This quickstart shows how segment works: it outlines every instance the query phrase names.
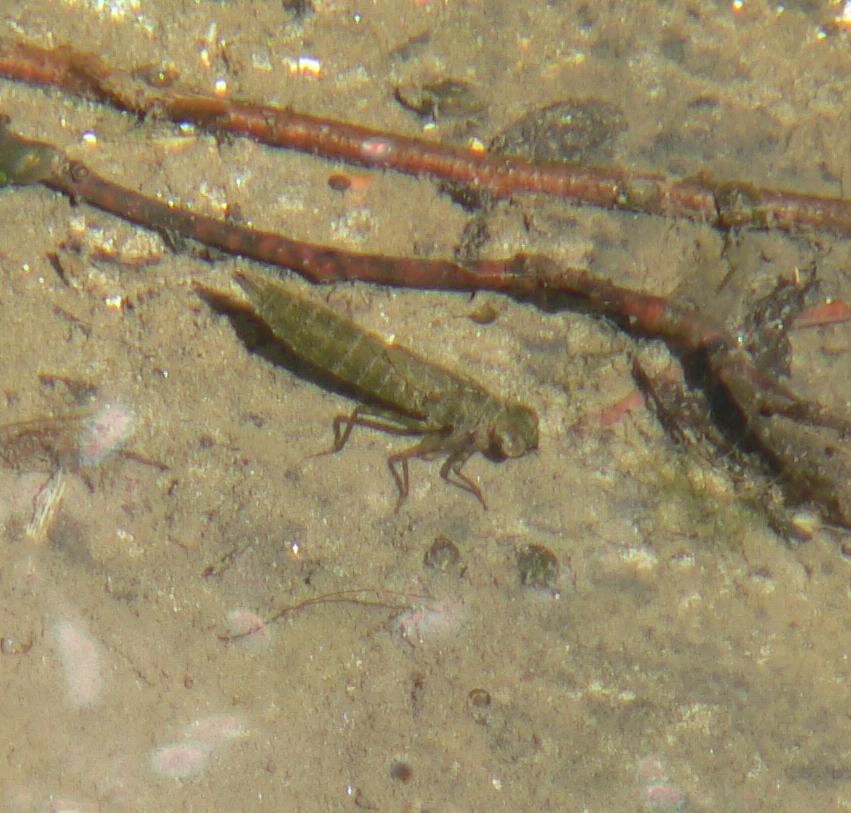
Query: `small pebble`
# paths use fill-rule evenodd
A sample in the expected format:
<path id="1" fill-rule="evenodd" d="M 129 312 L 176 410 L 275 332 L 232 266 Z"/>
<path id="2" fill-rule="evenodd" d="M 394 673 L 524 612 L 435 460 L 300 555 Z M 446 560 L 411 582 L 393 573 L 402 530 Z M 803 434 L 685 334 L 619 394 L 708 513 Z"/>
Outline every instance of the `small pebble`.
<path id="1" fill-rule="evenodd" d="M 103 686 L 102 663 L 103 659 L 100 646 L 81 626 L 63 618 L 55 624 L 54 630 L 62 665 L 68 699 L 71 705 L 77 709 L 92 706 L 99 699 Z"/>
<path id="2" fill-rule="evenodd" d="M 331 189 L 335 191 L 342 192 L 348 191 L 351 187 L 351 180 L 346 174 L 336 173 L 328 177 L 328 184 Z"/>
<path id="3" fill-rule="evenodd" d="M 463 570 L 460 552 L 457 546 L 447 537 L 439 536 L 432 544 L 424 555 L 424 565 L 427 569 L 444 573 L 452 571 L 459 572 Z"/>
<path id="4" fill-rule="evenodd" d="M 654 811 L 681 811 L 686 809 L 687 799 L 686 794 L 674 785 L 666 781 L 649 782 L 641 792 L 643 810 L 649 812 Z"/>
<path id="5" fill-rule="evenodd" d="M 535 589 L 553 591 L 557 588 L 559 572 L 559 565 L 558 560 L 554 553 L 544 546 L 533 544 L 522 547 L 517 553 L 517 564 L 520 581 L 522 585 Z"/>
<path id="6" fill-rule="evenodd" d="M 107 400 L 101 404 L 95 413 L 86 421 L 79 440 L 79 450 L 80 462 L 82 466 L 98 465 L 114 451 L 120 448 L 132 434 L 134 425 L 134 416 L 131 410 L 119 401 Z"/>
<path id="7" fill-rule="evenodd" d="M 270 626 L 258 615 L 248 610 L 237 608 L 228 612 L 225 617 L 227 634 L 246 651 L 252 654 L 257 654 L 266 650 L 271 645 L 272 635 Z"/>
<path id="8" fill-rule="evenodd" d="M 200 743 L 212 749 L 247 734 L 244 718 L 239 715 L 227 713 L 222 713 L 198 719 L 187 727 L 185 734 L 188 740 Z"/>
<path id="9" fill-rule="evenodd" d="M 643 784 L 640 794 L 642 809 L 646 813 L 651 813 L 655 811 L 679 811 L 687 808 L 687 797 L 685 793 L 670 781 L 668 769 L 663 760 L 658 755 L 649 755 L 640 759 L 636 766 L 636 774 L 638 781 Z"/>
<path id="10" fill-rule="evenodd" d="M 445 638 L 456 631 L 462 622 L 464 613 L 461 603 L 457 601 L 446 601 L 427 606 L 417 607 L 405 613 L 397 619 L 394 626 L 406 642 L 414 646 L 420 645 Z"/>
<path id="11" fill-rule="evenodd" d="M 668 781 L 669 777 L 667 769 L 661 758 L 655 755 L 650 755 L 640 759 L 636 767 L 637 778 L 642 782 L 651 782 Z"/>
<path id="12" fill-rule="evenodd" d="M 183 780 L 200 776 L 206 768 L 212 750 L 210 746 L 198 741 L 188 740 L 183 742 L 169 744 L 153 750 L 150 758 L 152 770 L 158 775 L 166 778 Z"/>

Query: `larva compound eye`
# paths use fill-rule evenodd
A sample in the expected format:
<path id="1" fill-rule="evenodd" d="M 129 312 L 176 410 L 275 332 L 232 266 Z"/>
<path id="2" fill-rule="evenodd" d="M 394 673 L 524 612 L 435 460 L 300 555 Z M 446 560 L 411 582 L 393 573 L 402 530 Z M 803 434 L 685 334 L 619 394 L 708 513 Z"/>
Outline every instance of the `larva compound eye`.
<path id="1" fill-rule="evenodd" d="M 538 420 L 534 412 L 519 404 L 510 404 L 505 409 L 503 413 L 495 422 L 491 430 L 489 456 L 495 459 L 517 458 L 538 447 Z"/>

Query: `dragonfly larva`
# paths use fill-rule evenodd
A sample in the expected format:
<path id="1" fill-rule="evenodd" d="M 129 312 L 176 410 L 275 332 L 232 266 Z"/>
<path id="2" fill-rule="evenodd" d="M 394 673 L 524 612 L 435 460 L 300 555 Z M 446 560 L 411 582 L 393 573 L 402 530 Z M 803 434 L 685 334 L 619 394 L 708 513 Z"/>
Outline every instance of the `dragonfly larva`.
<path id="1" fill-rule="evenodd" d="M 256 314 L 267 324 L 273 333 L 291 352 L 324 374 L 348 386 L 365 401 L 349 415 L 334 419 L 334 452 L 342 449 L 356 424 L 396 434 L 425 436 L 418 444 L 390 456 L 387 461 L 399 490 L 400 504 L 409 491 L 408 460 L 416 457 L 428 459 L 443 454 L 447 456 L 440 470 L 442 479 L 473 494 L 485 505 L 479 486 L 462 473 L 462 467 L 476 451 L 495 461 L 519 457 L 538 447 L 538 418 L 531 408 L 495 397 L 471 379 L 449 371 L 362 328 L 324 305 L 302 298 L 279 281 L 262 273 L 243 273 L 236 276 Z"/>

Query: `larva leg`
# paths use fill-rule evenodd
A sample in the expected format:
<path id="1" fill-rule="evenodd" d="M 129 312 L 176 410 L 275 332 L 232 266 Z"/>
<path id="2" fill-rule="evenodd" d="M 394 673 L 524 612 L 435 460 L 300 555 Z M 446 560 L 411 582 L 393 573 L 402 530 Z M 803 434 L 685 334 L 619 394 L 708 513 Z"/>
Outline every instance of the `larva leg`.
<path id="1" fill-rule="evenodd" d="M 447 482 L 474 495 L 480 502 L 486 511 L 487 507 L 480 489 L 472 480 L 462 473 L 461 469 L 472 454 L 474 450 L 468 448 L 464 448 L 451 453 L 442 466 L 440 472 L 441 477 Z"/>
<path id="2" fill-rule="evenodd" d="M 389 410 L 360 405 L 348 415 L 339 415 L 333 420 L 334 436 L 334 443 L 333 452 L 339 452 L 348 441 L 353 429 L 357 425 L 371 428 L 391 434 L 404 435 L 411 435 L 422 434 L 426 429 L 423 421 L 417 418 L 404 416 Z"/>

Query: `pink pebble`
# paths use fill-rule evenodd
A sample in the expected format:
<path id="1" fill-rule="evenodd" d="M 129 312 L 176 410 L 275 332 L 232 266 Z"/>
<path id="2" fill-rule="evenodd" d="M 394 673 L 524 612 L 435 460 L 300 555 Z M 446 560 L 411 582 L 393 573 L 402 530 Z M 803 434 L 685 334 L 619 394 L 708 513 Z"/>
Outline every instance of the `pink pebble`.
<path id="1" fill-rule="evenodd" d="M 228 635 L 238 643 L 247 651 L 254 654 L 264 651 L 270 646 L 272 638 L 270 626 L 258 615 L 248 610 L 242 609 L 235 609 L 228 612 L 226 616 L 226 623 Z"/>
<path id="2" fill-rule="evenodd" d="M 655 755 L 650 755 L 644 757 L 639 760 L 636 766 L 636 774 L 640 782 L 663 782 L 669 779 L 668 771 L 661 758 Z"/>
<path id="3" fill-rule="evenodd" d="M 245 736 L 247 733 L 244 718 L 235 714 L 222 713 L 199 719 L 188 726 L 185 733 L 187 737 L 194 741 L 205 745 L 211 749 L 221 745 L 233 739 Z"/>
<path id="4" fill-rule="evenodd" d="M 685 809 L 688 800 L 685 793 L 675 786 L 666 781 L 650 782 L 644 787 L 642 794 L 643 810 L 648 811 L 679 811 Z"/>
<path id="5" fill-rule="evenodd" d="M 459 627 L 463 618 L 463 609 L 461 603 L 457 601 L 446 601 L 415 608 L 405 613 L 397 619 L 394 625 L 405 641 L 414 646 L 421 645 L 427 642 L 447 637 Z"/>
<path id="6" fill-rule="evenodd" d="M 183 780 L 199 776 L 206 768 L 211 750 L 207 744 L 192 740 L 169 744 L 153 750 L 151 754 L 151 767 L 155 773 L 166 778 Z"/>
<path id="7" fill-rule="evenodd" d="M 102 403 L 97 410 L 86 422 L 79 440 L 79 453 L 81 466 L 98 465 L 111 453 L 122 446 L 133 432 L 134 418 L 132 411 L 118 400 L 107 400 Z"/>
<path id="8" fill-rule="evenodd" d="M 66 619 L 62 619 L 53 627 L 62 664 L 68 697 L 72 706 L 79 708 L 91 706 L 96 702 L 103 688 L 102 665 L 102 656 L 100 646 L 81 626 Z"/>

